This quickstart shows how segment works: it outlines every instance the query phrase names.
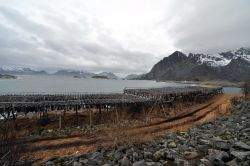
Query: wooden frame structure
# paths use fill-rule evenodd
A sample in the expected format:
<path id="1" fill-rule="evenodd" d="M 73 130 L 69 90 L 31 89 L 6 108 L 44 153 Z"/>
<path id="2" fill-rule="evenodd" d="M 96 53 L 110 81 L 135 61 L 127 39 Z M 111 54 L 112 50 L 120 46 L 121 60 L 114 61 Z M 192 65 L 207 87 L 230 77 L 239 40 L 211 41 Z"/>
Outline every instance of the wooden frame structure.
<path id="1" fill-rule="evenodd" d="M 59 110 L 75 110 L 78 116 L 78 109 L 85 109 L 89 110 L 93 108 L 101 110 L 104 109 L 110 109 L 114 107 L 134 105 L 146 106 L 150 105 L 170 103 L 170 104 L 178 100 L 187 101 L 197 101 L 207 99 L 218 94 L 222 93 L 222 87 L 211 88 L 199 87 L 193 87 L 189 87 L 181 88 L 165 87 L 161 88 L 151 88 L 147 89 L 139 88 L 125 88 L 124 93 L 108 94 L 44 94 L 10 94 L 0 95 L 0 115 L 6 120 L 12 119 L 15 120 L 17 115 L 21 112 L 26 114 L 30 112 L 42 112 L 43 116 L 44 117 L 48 116 L 48 111 Z M 91 111 L 89 114 L 91 115 Z"/>

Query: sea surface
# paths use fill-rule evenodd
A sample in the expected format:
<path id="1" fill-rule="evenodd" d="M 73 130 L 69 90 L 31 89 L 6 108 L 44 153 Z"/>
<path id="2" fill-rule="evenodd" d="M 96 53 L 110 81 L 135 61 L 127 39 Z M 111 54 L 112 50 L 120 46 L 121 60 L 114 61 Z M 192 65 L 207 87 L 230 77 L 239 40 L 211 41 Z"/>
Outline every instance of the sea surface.
<path id="1" fill-rule="evenodd" d="M 223 92 L 226 94 L 241 94 L 242 93 L 242 89 L 237 87 L 223 87 Z"/>
<path id="2" fill-rule="evenodd" d="M 160 82 L 145 80 L 115 80 L 109 79 L 75 78 L 68 76 L 39 76 L 33 75 L 35 76 L 22 75 L 15 79 L 4 79 L 0 80 L 0 94 L 7 94 L 11 93 L 15 94 L 30 93 L 42 93 L 46 94 L 69 93 L 122 93 L 124 88 L 143 88 L 164 87 L 168 86 L 173 87 L 179 87 L 190 86 L 190 84 L 186 84 L 171 82 Z"/>
<path id="3" fill-rule="evenodd" d="M 72 93 L 122 93 L 125 88 L 143 88 L 166 87 L 178 87 L 195 86 L 195 84 L 186 83 L 166 82 L 159 82 L 148 80 L 119 80 L 105 79 L 83 78 L 74 78 L 69 76 L 39 75 L 41 76 L 33 75 L 22 75 L 15 79 L 0 79 L 0 94 L 31 94 L 35 93 L 44 94 L 49 94 Z M 237 94 L 241 93 L 241 88 L 233 87 L 223 87 L 224 93 L 229 94 Z"/>

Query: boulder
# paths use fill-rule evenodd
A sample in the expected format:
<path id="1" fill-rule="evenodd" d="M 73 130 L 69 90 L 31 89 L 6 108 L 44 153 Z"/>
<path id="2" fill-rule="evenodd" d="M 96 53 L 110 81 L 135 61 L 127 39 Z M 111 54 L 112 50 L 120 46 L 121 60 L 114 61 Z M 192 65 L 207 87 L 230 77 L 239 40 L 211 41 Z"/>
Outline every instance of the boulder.
<path id="1" fill-rule="evenodd" d="M 190 152 L 186 152 L 188 151 L 184 152 L 185 158 L 189 160 L 197 158 L 200 156 L 199 153 L 197 153 L 196 151 Z"/>
<path id="2" fill-rule="evenodd" d="M 95 152 L 91 155 L 90 160 L 97 160 L 98 161 L 103 160 L 103 154 L 99 152 Z"/>
<path id="3" fill-rule="evenodd" d="M 83 166 L 82 163 L 78 162 L 74 162 L 73 165 L 74 166 Z"/>
<path id="4" fill-rule="evenodd" d="M 218 149 L 225 150 L 229 150 L 231 147 L 231 143 L 229 141 L 216 138 L 217 139 L 213 139 L 212 142 L 211 140 L 213 148 Z"/>
<path id="5" fill-rule="evenodd" d="M 240 160 L 244 160 L 248 157 L 250 157 L 250 151 L 231 151 L 231 155 Z"/>
<path id="6" fill-rule="evenodd" d="M 175 142 L 171 142 L 168 144 L 168 148 L 176 148 L 177 146 Z"/>
<path id="7" fill-rule="evenodd" d="M 226 163 L 227 166 L 238 166 L 237 161 L 236 163 L 236 159 L 234 159 Z"/>
<path id="8" fill-rule="evenodd" d="M 209 145 L 210 143 L 210 141 L 208 140 L 202 139 L 198 139 L 198 144 L 205 145 Z"/>
<path id="9" fill-rule="evenodd" d="M 250 150 L 250 146 L 242 142 L 236 142 L 233 147 L 237 149 L 248 150 Z"/>
<path id="10" fill-rule="evenodd" d="M 162 149 L 158 151 L 153 154 L 153 157 L 155 161 L 157 161 L 161 159 L 164 159 L 165 157 L 165 151 L 168 149 Z"/>
<path id="11" fill-rule="evenodd" d="M 131 166 L 147 166 L 146 162 L 144 161 L 146 160 L 140 160 L 140 161 L 133 163 L 133 165 Z"/>
<path id="12" fill-rule="evenodd" d="M 200 158 L 201 165 L 204 166 L 213 166 L 213 165 L 208 159 L 204 158 L 202 158 L 201 160 Z"/>
<path id="13" fill-rule="evenodd" d="M 85 165 L 87 165 L 88 161 L 88 159 L 79 159 L 79 162 Z"/>
<path id="14" fill-rule="evenodd" d="M 153 157 L 152 153 L 150 152 L 144 152 L 144 159 L 152 159 Z"/>
<path id="15" fill-rule="evenodd" d="M 124 156 L 121 162 L 121 166 L 131 166 L 132 165 L 130 161 L 127 157 L 128 156 Z"/>
<path id="16" fill-rule="evenodd" d="M 208 157 L 211 162 L 216 165 L 222 165 L 229 160 L 229 154 L 227 152 L 213 149 L 209 149 L 208 152 L 209 156 Z"/>

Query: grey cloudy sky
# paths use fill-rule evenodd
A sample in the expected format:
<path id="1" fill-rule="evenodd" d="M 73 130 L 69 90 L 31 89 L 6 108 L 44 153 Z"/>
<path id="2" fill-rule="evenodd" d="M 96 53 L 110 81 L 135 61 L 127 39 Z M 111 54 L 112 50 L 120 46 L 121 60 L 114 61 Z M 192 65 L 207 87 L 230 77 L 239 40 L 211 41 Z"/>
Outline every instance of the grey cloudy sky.
<path id="1" fill-rule="evenodd" d="M 91 71 L 111 71 L 117 73 L 141 73 L 149 71 L 154 64 L 161 59 L 176 50 L 180 50 L 186 52 L 193 52 L 214 53 L 220 51 L 232 50 L 244 46 L 250 46 L 250 0 L 244 0 L 129 0 L 44 0 L 40 1 L 34 0 L 0 0 L 0 66 L 21 66 L 39 69 L 55 70 L 58 69 L 73 69 Z"/>

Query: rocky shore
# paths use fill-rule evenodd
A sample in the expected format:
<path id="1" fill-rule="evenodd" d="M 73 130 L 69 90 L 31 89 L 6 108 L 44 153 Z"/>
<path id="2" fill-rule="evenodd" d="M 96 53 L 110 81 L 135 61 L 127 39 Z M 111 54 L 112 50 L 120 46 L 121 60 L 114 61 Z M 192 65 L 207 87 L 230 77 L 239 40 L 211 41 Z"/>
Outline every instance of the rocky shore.
<path id="1" fill-rule="evenodd" d="M 17 77 L 13 75 L 4 74 L 0 74 L 0 79 L 16 79 Z"/>
<path id="2" fill-rule="evenodd" d="M 222 165 L 235 166 L 239 165 L 248 166 L 250 163 L 250 101 L 246 102 L 241 102 L 232 107 L 232 114 L 228 117 L 223 117 L 215 121 L 208 122 L 200 126 L 193 128 L 186 132 L 172 133 L 166 133 L 166 135 L 151 142 L 131 146 L 120 146 L 114 149 L 98 149 L 92 153 L 72 155 L 61 157 L 53 156 L 49 159 L 43 162 L 42 165 L 48 166 L 61 165 L 77 166 L 92 165 L 99 165 L 110 166 L 114 165 L 131 166 L 152 166 L 185 165 L 196 165 L 203 166 Z"/>

